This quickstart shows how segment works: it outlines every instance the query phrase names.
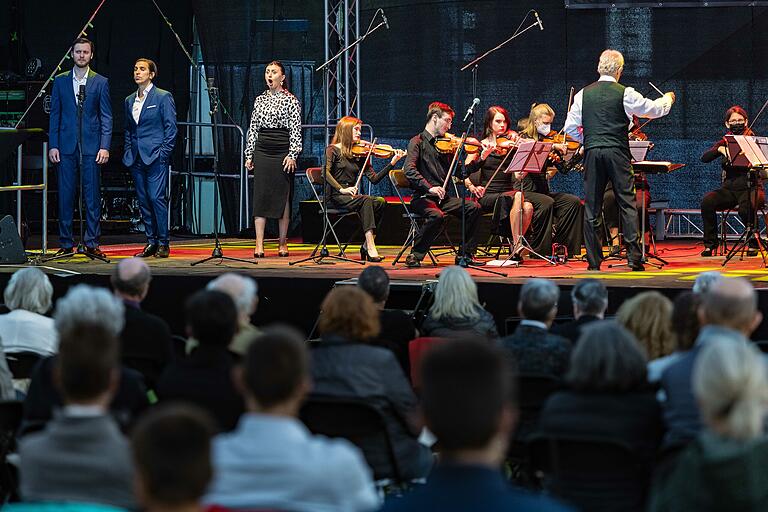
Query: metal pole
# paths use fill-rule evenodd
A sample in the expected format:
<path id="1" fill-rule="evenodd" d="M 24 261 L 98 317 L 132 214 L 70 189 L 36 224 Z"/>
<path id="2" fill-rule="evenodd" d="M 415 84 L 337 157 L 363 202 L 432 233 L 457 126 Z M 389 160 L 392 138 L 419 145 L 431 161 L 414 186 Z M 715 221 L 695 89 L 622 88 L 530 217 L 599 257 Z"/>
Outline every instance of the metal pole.
<path id="1" fill-rule="evenodd" d="M 48 141 L 43 141 L 43 165 L 42 169 L 43 185 L 42 218 L 42 233 L 41 248 L 43 257 L 46 254 L 48 241 L 47 235 L 48 213 L 48 145 Z"/>
<path id="2" fill-rule="evenodd" d="M 21 213 L 22 209 L 21 205 L 22 199 L 22 192 L 19 188 L 16 193 L 16 197 L 17 201 L 16 209 L 17 217 L 16 215 L 18 233 L 21 238 L 22 235 L 22 230 Z M 15 185 L 22 185 L 22 168 L 23 146 L 21 143 L 17 148 L 17 172 L 16 181 Z"/>

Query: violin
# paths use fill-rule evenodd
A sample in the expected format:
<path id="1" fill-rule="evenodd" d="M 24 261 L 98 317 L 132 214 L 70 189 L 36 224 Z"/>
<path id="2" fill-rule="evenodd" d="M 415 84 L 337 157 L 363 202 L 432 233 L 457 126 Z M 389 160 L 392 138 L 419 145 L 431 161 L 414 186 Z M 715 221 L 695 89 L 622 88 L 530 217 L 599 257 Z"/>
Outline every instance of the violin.
<path id="1" fill-rule="evenodd" d="M 505 155 L 512 149 L 517 149 L 522 139 L 518 137 L 516 132 L 511 131 L 496 137 L 496 145 L 494 149 L 494 153 L 498 155 Z"/>
<path id="2" fill-rule="evenodd" d="M 352 155 L 359 158 L 366 157 L 370 151 L 373 157 L 383 158 L 392 158 L 396 150 L 391 145 L 385 144 L 377 144 L 362 140 L 361 140 L 354 143 L 351 148 Z"/>
<path id="3" fill-rule="evenodd" d="M 439 153 L 450 154 L 455 153 L 458 148 L 462 138 L 447 132 L 443 137 L 439 137 L 435 139 L 435 146 Z M 480 141 L 473 137 L 467 137 L 464 142 L 464 151 L 469 154 L 477 154 L 482 148 Z"/>
<path id="4" fill-rule="evenodd" d="M 567 147 L 567 151 L 576 151 L 580 148 L 581 144 L 570 136 L 566 134 L 562 134 L 553 130 L 543 138 L 542 142 L 550 142 L 556 144 L 565 144 Z"/>

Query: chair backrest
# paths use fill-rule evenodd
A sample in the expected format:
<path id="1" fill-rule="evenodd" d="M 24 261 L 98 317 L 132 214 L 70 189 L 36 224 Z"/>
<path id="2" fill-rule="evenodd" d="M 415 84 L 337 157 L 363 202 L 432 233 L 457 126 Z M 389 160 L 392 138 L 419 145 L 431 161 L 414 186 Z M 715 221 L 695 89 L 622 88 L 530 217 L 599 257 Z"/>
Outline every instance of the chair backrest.
<path id="1" fill-rule="evenodd" d="M 405 173 L 402 169 L 389 170 L 389 177 L 393 185 L 397 189 L 399 188 L 408 189 L 411 187 L 410 183 Z"/>
<path id="2" fill-rule="evenodd" d="M 444 338 L 434 337 L 419 337 L 410 341 L 408 345 L 410 366 L 410 375 L 412 387 L 416 390 L 420 389 L 421 382 L 420 377 L 421 361 L 426 353 L 437 344 L 444 342 Z"/>
<path id="3" fill-rule="evenodd" d="M 310 185 L 314 185 L 321 186 L 324 182 L 322 174 L 322 167 L 312 167 L 306 169 L 306 176 L 308 180 Z"/>
<path id="4" fill-rule="evenodd" d="M 302 406 L 299 415 L 301 420 L 311 432 L 331 437 L 339 437 L 347 439 L 361 449 L 369 465 L 373 470 L 375 480 L 390 478 L 398 482 L 403 482 L 398 462 L 395 455 L 393 443 L 382 412 L 366 398 L 330 396 L 313 394 L 309 396 Z M 377 453 L 382 451 L 387 454 L 386 464 L 382 465 L 372 452 L 374 447 Z"/>
<path id="5" fill-rule="evenodd" d="M 35 352 L 25 351 L 22 352 L 6 353 L 6 360 L 9 368 L 14 379 L 27 379 L 31 377 L 32 371 L 37 363 L 42 357 L 41 355 Z"/>
<path id="6" fill-rule="evenodd" d="M 524 411 L 529 410 L 539 411 L 551 394 L 559 390 L 562 386 L 562 381 L 554 376 L 545 374 L 521 373 L 518 378 L 518 384 L 519 388 L 518 393 L 519 398 L 518 403 L 519 407 Z"/>

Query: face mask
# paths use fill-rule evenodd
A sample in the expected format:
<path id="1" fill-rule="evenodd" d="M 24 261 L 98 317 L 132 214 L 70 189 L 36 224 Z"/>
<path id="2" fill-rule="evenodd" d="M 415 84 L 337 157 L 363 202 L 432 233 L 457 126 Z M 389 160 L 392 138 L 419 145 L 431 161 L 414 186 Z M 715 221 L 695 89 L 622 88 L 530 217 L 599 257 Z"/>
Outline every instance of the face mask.
<path id="1" fill-rule="evenodd" d="M 549 134 L 551 130 L 551 124 L 541 124 L 543 125 L 539 125 L 537 129 L 538 133 L 545 136 Z"/>
<path id="2" fill-rule="evenodd" d="M 742 134 L 744 132 L 745 128 L 745 124 L 743 123 L 735 123 L 729 125 L 730 130 L 733 134 L 738 135 Z"/>

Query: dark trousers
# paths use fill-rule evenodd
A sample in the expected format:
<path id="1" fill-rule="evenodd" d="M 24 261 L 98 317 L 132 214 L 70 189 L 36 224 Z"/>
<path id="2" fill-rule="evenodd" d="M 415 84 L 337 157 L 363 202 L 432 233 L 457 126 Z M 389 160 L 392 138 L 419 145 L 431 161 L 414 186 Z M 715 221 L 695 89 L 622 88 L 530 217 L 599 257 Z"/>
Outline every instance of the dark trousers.
<path id="1" fill-rule="evenodd" d="M 419 260 L 423 259 L 426 255 L 435 239 L 439 234 L 444 224 L 446 214 L 462 219 L 461 198 L 450 197 L 438 202 L 436 197 L 432 196 L 415 198 L 411 202 L 411 208 L 413 212 L 424 217 L 425 219 L 415 238 L 412 254 Z M 467 255 L 474 254 L 476 247 L 475 232 L 481 212 L 481 207 L 477 202 L 467 199 L 465 204 L 466 218 L 466 251 Z"/>
<path id="2" fill-rule="evenodd" d="M 385 199 L 381 197 L 374 197 L 366 195 L 357 195 L 353 196 L 340 194 L 335 194 L 331 196 L 331 202 L 336 206 L 357 212 L 362 224 L 363 231 L 375 230 L 380 223 L 386 203 Z"/>
<path id="3" fill-rule="evenodd" d="M 745 225 L 754 220 L 755 208 L 760 208 L 765 204 L 764 191 L 759 185 L 757 205 L 752 206 L 753 193 L 748 189 L 731 189 L 725 185 L 721 188 L 707 193 L 702 200 L 701 207 L 705 247 L 714 248 L 718 246 L 718 230 L 716 214 L 717 210 L 726 210 L 738 206 L 738 214 Z"/>
<path id="4" fill-rule="evenodd" d="M 79 188 L 78 173 L 79 157 L 77 147 L 75 152 L 69 155 L 61 154 L 58 169 L 58 206 L 60 241 L 60 248 L 70 248 L 74 246 L 73 231 L 73 216 L 76 194 Z M 95 163 L 96 155 L 83 155 L 82 173 L 84 214 L 86 222 L 86 229 L 83 241 L 87 247 L 98 247 L 100 232 L 100 179 L 99 166 Z"/>
<path id="5" fill-rule="evenodd" d="M 151 165 L 144 164 L 139 156 L 130 168 L 134 181 L 142 218 L 148 243 L 152 244 L 169 245 L 168 211 L 168 196 L 167 192 L 168 180 L 168 164 L 158 157 Z"/>
<path id="6" fill-rule="evenodd" d="M 602 222 L 600 216 L 602 210 L 604 193 L 608 182 L 612 183 L 624 235 L 624 241 L 628 251 L 628 260 L 633 263 L 639 263 L 641 259 L 641 252 L 638 240 L 638 217 L 633 186 L 634 180 L 631 168 L 629 152 L 621 148 L 607 147 L 589 148 L 585 154 L 584 187 L 585 191 L 584 234 L 588 262 L 590 267 L 599 268 L 602 258 L 602 238 L 601 234 Z"/>

